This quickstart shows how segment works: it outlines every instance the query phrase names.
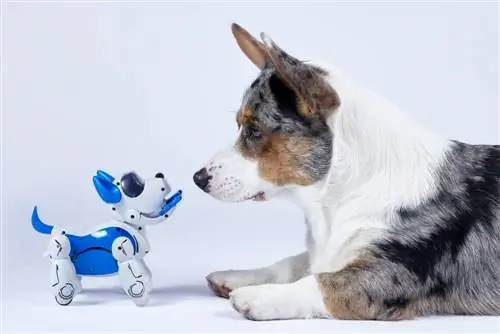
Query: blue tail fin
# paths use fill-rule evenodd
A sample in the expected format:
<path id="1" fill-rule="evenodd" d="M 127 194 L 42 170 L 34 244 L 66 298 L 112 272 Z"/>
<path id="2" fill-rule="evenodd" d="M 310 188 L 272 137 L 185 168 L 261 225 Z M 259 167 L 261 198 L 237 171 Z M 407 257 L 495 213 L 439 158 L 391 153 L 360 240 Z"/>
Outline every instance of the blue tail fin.
<path id="1" fill-rule="evenodd" d="M 52 232 L 53 226 L 47 225 L 41 221 L 38 215 L 37 207 L 35 206 L 32 213 L 32 217 L 31 220 L 33 228 L 38 232 L 44 234 L 49 234 Z"/>

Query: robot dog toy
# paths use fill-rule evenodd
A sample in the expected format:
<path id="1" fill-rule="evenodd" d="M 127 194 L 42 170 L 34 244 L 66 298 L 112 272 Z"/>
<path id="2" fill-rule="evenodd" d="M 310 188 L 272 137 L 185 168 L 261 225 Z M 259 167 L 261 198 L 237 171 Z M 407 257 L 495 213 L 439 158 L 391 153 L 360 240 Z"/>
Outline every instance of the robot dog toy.
<path id="1" fill-rule="evenodd" d="M 135 172 L 130 172 L 117 179 L 103 171 L 98 171 L 93 178 L 94 187 L 102 200 L 111 206 L 113 217 L 108 223 L 100 225 L 87 234 L 71 234 L 63 229 L 45 224 L 40 220 L 36 205 L 32 214 L 32 226 L 37 232 L 51 235 L 48 248 L 44 255 L 51 259 L 50 282 L 52 291 L 58 304 L 64 306 L 69 305 L 77 294 L 82 291 L 81 276 L 104 276 L 117 275 L 124 290 L 137 306 L 143 306 L 147 304 L 152 286 L 150 270 L 144 262 L 144 256 L 150 252 L 150 247 L 146 234 L 146 226 L 160 223 L 171 216 L 182 197 L 182 190 L 167 199 L 164 197 L 172 190 L 161 172 L 151 178 L 143 180 Z"/>

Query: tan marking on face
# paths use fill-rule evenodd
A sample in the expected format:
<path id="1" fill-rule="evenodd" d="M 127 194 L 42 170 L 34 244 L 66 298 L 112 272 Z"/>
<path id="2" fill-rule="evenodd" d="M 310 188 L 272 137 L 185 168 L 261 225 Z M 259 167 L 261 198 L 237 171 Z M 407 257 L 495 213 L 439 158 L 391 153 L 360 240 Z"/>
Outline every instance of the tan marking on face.
<path id="1" fill-rule="evenodd" d="M 362 287 L 359 281 L 359 271 L 370 264 L 365 257 L 360 257 L 349 264 L 343 269 L 334 273 L 322 273 L 316 275 L 316 279 L 323 297 L 323 301 L 328 312 L 335 318 L 345 320 L 409 320 L 415 317 L 416 314 L 408 307 L 390 311 L 383 304 L 383 302 L 373 300 Z"/>
<path id="2" fill-rule="evenodd" d="M 249 106 L 245 106 L 242 108 L 237 112 L 236 119 L 238 126 L 243 126 L 251 123 L 251 122 L 253 118 L 253 111 Z"/>
<path id="3" fill-rule="evenodd" d="M 302 137 L 293 137 L 280 134 L 267 137 L 267 147 L 257 158 L 261 177 L 266 180 L 279 186 L 290 184 L 296 184 L 304 186 L 312 184 L 314 181 L 300 169 L 300 165 L 310 148 L 310 141 Z"/>
<path id="4" fill-rule="evenodd" d="M 300 166 L 310 148 L 310 142 L 307 138 L 287 136 L 279 133 L 264 135 L 254 147 L 250 148 L 245 148 L 240 138 L 237 145 L 240 152 L 247 158 L 258 161 L 258 165 L 260 176 L 267 181 L 282 187 L 287 184 L 296 184 L 304 186 L 314 183 L 311 177 L 301 170 Z"/>

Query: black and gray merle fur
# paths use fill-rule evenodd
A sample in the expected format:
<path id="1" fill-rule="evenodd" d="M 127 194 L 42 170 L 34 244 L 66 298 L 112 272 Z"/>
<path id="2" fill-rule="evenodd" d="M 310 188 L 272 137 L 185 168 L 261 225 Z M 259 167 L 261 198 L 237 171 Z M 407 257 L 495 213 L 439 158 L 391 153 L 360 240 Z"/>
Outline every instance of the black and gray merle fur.
<path id="1" fill-rule="evenodd" d="M 333 146 L 333 134 L 327 123 L 327 114 L 321 113 L 306 114 L 299 109 L 300 102 L 297 94 L 280 76 L 273 62 L 268 61 L 259 75 L 252 83 L 245 93 L 243 98 L 245 106 L 252 110 L 252 121 L 244 125 L 241 132 L 241 139 L 244 149 L 254 149 L 259 146 L 263 137 L 272 134 L 279 134 L 290 139 L 307 140 L 309 149 L 299 162 L 297 173 L 305 173 L 312 184 L 325 177 L 330 168 Z M 298 67 L 312 80 L 319 82 L 323 81 L 322 75 L 326 74 L 321 69 L 301 63 L 282 51 L 282 57 L 286 57 L 289 62 L 293 62 L 296 72 Z"/>
<path id="2" fill-rule="evenodd" d="M 437 169 L 438 191 L 416 207 L 401 207 L 393 218 L 389 237 L 374 244 L 372 250 L 375 260 L 373 266 L 365 271 L 367 276 L 387 277 L 386 286 L 376 286 L 367 283 L 365 287 L 373 298 L 380 298 L 390 312 L 409 307 L 417 314 L 457 314 L 500 315 L 500 145 L 471 145 L 455 141 L 443 164 Z M 380 279 L 375 282 L 384 282 Z"/>
<path id="3" fill-rule="evenodd" d="M 333 292 L 342 294 L 344 311 L 340 312 L 340 317 L 348 319 L 397 320 L 432 315 L 500 315 L 500 145 L 473 145 L 454 141 L 443 163 L 436 169 L 437 190 L 415 207 L 401 207 L 391 215 L 389 229 L 383 238 L 372 243 L 358 260 L 336 273 L 319 274 L 319 279 L 325 286 L 334 287 Z"/>

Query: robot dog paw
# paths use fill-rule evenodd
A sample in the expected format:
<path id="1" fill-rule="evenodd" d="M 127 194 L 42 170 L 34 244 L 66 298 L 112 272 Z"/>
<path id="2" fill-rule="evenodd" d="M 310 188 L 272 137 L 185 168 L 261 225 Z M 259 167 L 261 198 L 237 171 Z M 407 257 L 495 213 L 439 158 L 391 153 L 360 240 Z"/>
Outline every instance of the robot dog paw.
<path id="1" fill-rule="evenodd" d="M 55 296 L 55 299 L 58 304 L 62 306 L 68 306 L 72 302 L 74 297 L 76 293 L 76 289 L 75 288 L 72 284 L 68 283 L 65 284 L 60 288 Z"/>

